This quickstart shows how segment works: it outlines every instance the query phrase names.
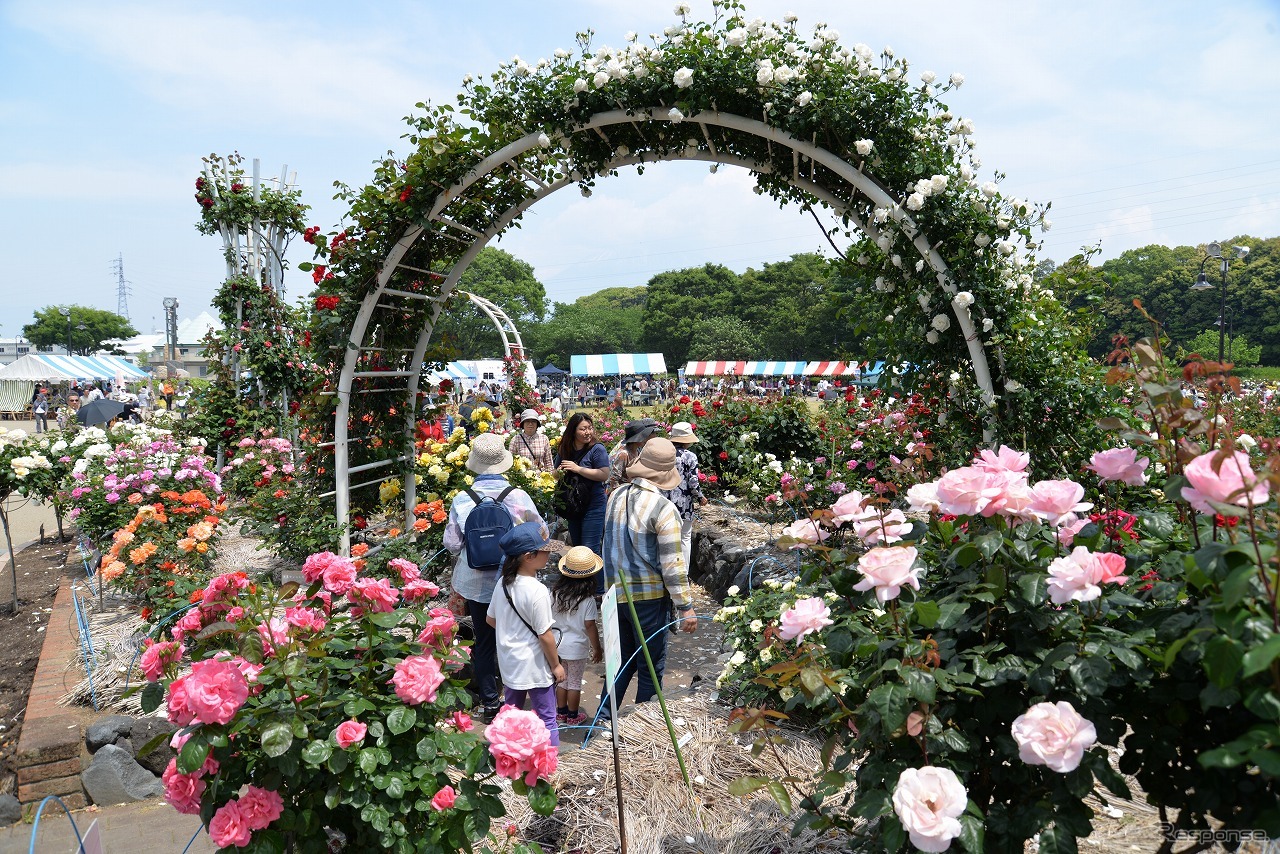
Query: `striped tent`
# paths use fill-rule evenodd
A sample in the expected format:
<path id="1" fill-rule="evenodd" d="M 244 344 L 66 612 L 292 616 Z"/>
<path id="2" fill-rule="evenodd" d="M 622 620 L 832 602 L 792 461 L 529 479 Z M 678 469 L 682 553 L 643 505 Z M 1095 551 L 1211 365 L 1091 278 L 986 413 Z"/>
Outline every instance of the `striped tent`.
<path id="1" fill-rule="evenodd" d="M 58 381 L 73 380 L 85 381 L 94 380 L 115 380 L 121 377 L 126 380 L 144 379 L 149 375 L 137 366 L 123 358 L 109 355 L 89 356 L 46 354 L 28 354 L 0 370 L 0 380 Z"/>
<path id="2" fill-rule="evenodd" d="M 442 368 L 432 371 L 429 377 L 430 382 L 434 385 L 446 379 L 454 381 L 456 383 L 461 380 L 475 380 L 475 374 L 469 371 L 456 362 L 450 362 Z"/>
<path id="3" fill-rule="evenodd" d="M 725 375 L 742 376 L 748 363 L 743 361 L 689 361 L 684 370 L 685 376 L 721 376 Z"/>
<path id="4" fill-rule="evenodd" d="M 802 373 L 806 376 L 835 377 L 854 376 L 860 372 L 855 363 L 838 361 L 810 361 L 805 366 Z"/>
<path id="5" fill-rule="evenodd" d="M 664 356 L 660 353 L 631 354 L 572 355 L 570 361 L 570 372 L 574 377 L 595 376 L 610 376 L 652 374 L 661 374 L 667 372 Z"/>
<path id="6" fill-rule="evenodd" d="M 781 376 L 798 376 L 803 374 L 808 362 L 802 361 L 748 361 L 744 370 L 744 374 L 750 376 L 776 377 Z"/>

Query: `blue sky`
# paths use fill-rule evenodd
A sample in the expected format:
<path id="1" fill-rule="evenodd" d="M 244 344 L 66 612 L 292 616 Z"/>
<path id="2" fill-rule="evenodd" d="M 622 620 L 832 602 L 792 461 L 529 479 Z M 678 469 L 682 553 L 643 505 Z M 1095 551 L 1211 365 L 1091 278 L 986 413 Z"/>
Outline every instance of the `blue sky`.
<path id="1" fill-rule="evenodd" d="M 219 240 L 197 234 L 193 184 L 203 155 L 234 151 L 261 159 L 264 174 L 296 171 L 314 222 L 329 230 L 344 212 L 332 199 L 334 180 L 363 185 L 380 154 L 404 151 L 402 119 L 418 100 L 451 100 L 464 73 L 487 73 L 516 54 L 530 61 L 572 44 L 575 31 L 593 28 L 597 44 L 620 45 L 629 29 L 648 34 L 673 23 L 672 0 L 557 0 L 553 2 L 327 2 L 220 3 L 0 0 L 0 230 L 7 244 L 0 335 L 14 335 L 41 306 L 74 302 L 115 310 L 116 290 L 110 262 L 122 253 L 135 326 L 148 332 L 165 296 L 179 297 L 182 317 L 203 311 L 224 273 Z M 861 2 L 857 0 L 750 2 L 748 13 L 774 19 L 795 11 L 805 29 L 824 21 L 839 31 L 842 43 L 892 47 L 919 71 L 961 72 L 968 82 L 948 100 L 954 112 L 974 119 L 985 173 L 1000 169 L 1012 194 L 1054 203 L 1044 256 L 1061 260 L 1100 240 L 1104 258 L 1147 243 L 1194 244 L 1241 234 L 1280 235 L 1280 129 L 1275 88 L 1280 76 L 1280 1 L 1232 0 L 1214 4 L 1179 2 Z M 530 262 L 553 300 L 569 301 L 604 287 L 640 285 L 661 270 L 717 262 L 740 270 L 826 247 L 811 219 L 755 195 L 746 171 L 666 163 L 645 173 L 600 181 L 590 200 L 568 190 L 539 203 L 498 246 Z M 292 296 L 310 289 L 309 275 L 289 273 Z M 693 0 L 694 15 L 710 16 L 710 0 Z M 296 240 L 293 260 L 307 257 Z"/>

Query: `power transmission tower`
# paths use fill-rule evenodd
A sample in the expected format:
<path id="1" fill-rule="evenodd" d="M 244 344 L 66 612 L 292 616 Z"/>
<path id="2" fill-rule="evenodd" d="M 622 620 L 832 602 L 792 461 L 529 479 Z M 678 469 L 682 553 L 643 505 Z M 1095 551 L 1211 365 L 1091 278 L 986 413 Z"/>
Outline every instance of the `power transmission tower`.
<path id="1" fill-rule="evenodd" d="M 118 279 L 117 290 L 117 314 L 127 320 L 131 319 L 128 312 L 127 298 L 131 294 L 129 281 L 124 278 L 122 254 L 112 262 L 112 272 L 116 274 Z"/>

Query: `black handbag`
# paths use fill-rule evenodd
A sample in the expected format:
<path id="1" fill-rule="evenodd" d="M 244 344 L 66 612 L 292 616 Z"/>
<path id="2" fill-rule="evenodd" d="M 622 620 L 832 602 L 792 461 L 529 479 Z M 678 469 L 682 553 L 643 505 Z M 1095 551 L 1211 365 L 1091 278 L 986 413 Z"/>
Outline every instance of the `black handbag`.
<path id="1" fill-rule="evenodd" d="M 579 519 L 585 516 L 592 503 L 593 482 L 582 476 L 571 472 L 564 472 L 557 484 L 553 497 L 553 506 L 556 514 L 569 519 Z"/>

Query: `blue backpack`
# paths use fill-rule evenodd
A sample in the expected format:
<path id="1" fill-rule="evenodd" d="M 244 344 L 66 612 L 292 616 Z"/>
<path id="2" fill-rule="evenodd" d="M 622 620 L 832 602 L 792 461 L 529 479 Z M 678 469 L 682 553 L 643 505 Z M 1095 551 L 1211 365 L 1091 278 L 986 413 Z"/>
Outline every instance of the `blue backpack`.
<path id="1" fill-rule="evenodd" d="M 511 514 L 504 504 L 505 499 L 516 487 L 508 486 L 495 498 L 491 496 L 481 496 L 468 487 L 466 492 L 476 504 L 467 517 L 463 532 L 468 565 L 476 571 L 494 571 L 499 570 L 505 557 L 498 540 L 515 525 Z"/>

